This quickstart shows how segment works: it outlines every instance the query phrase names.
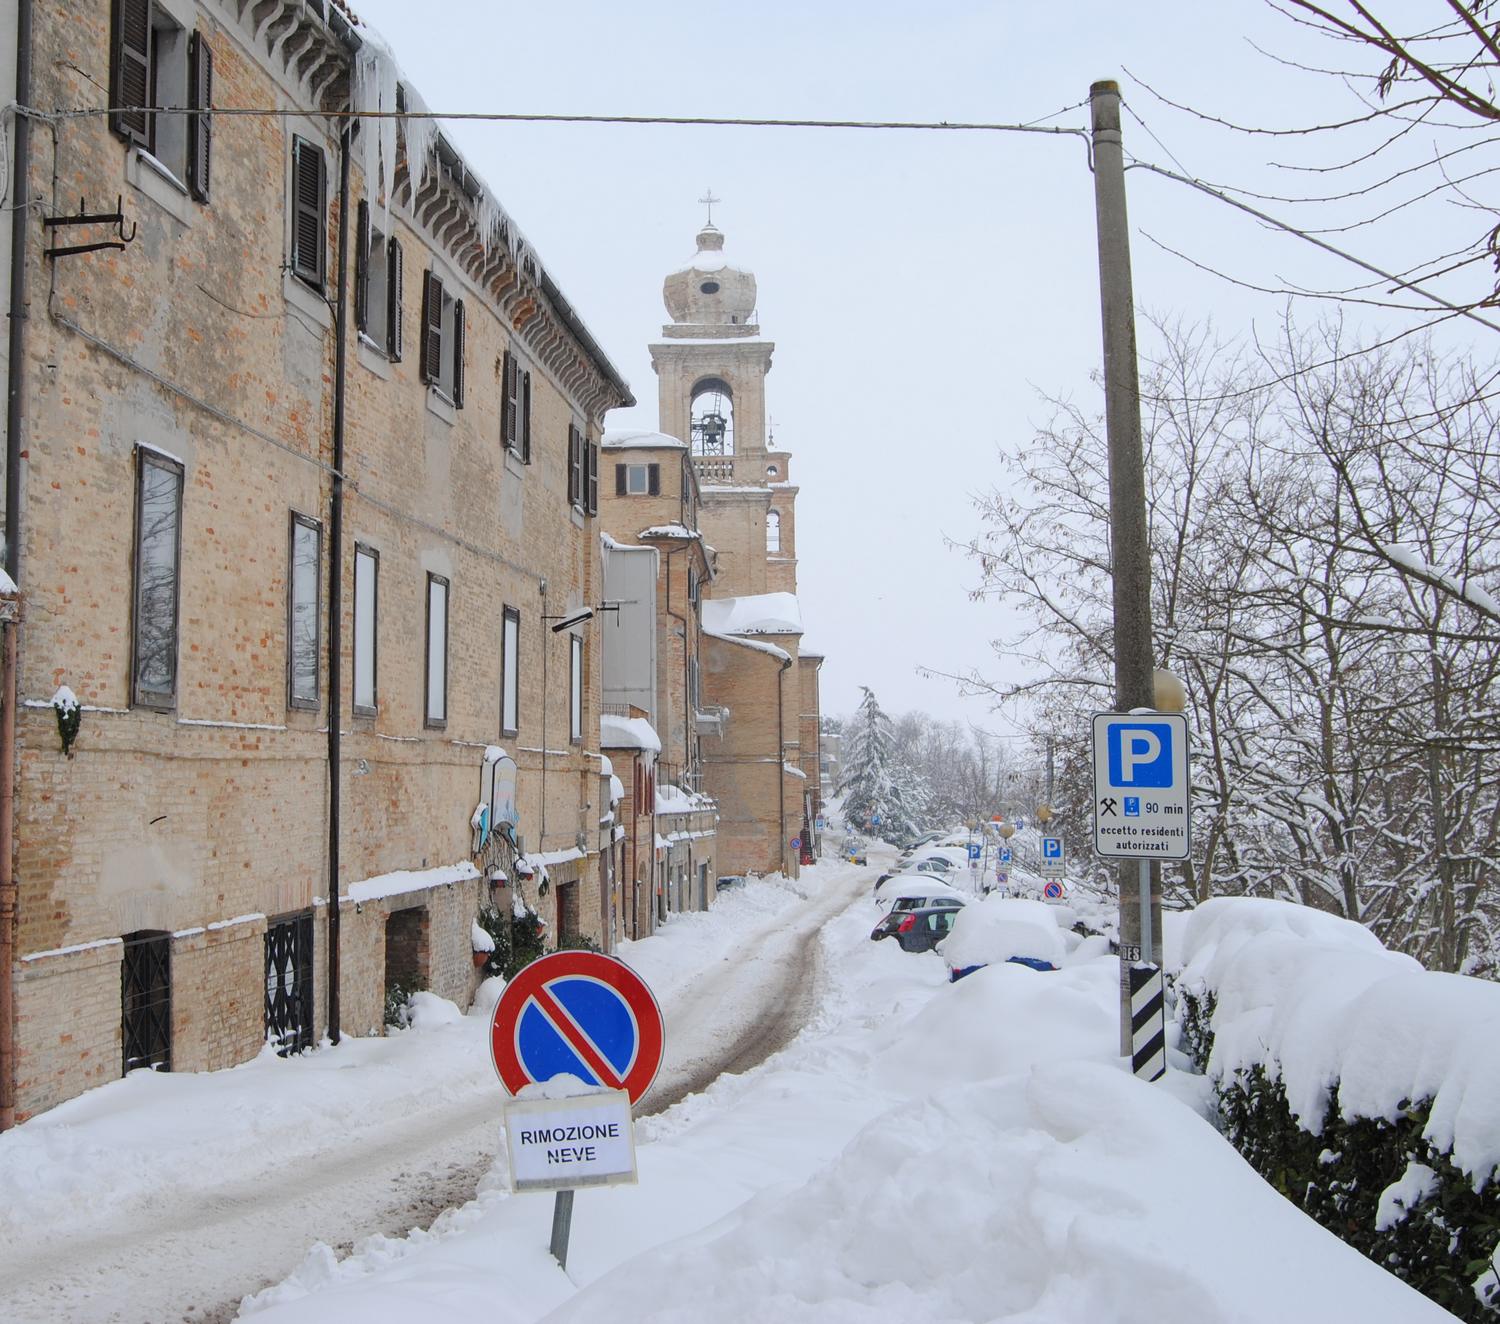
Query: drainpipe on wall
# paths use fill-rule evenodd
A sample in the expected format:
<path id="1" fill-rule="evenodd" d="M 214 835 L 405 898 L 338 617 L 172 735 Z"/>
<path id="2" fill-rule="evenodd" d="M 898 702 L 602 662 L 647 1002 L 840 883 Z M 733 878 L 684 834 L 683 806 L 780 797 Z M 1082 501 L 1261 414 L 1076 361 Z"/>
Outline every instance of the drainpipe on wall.
<path id="1" fill-rule="evenodd" d="M 16 1109 L 14 973 L 18 886 L 14 866 L 14 802 L 16 773 L 17 619 L 4 622 L 3 660 L 0 664 L 0 1131 L 14 1126 Z M 6 429 L 5 514 L 4 566 L 14 583 L 20 584 L 21 494 L 21 443 L 24 420 L 25 325 L 27 318 L 26 268 L 29 213 L 30 124 L 25 111 L 16 111 L 12 171 L 13 182 Z M 18 0 L 15 102 L 23 108 L 31 101 L 32 0 Z"/>
<path id="2" fill-rule="evenodd" d="M 340 134 L 340 194 L 338 235 L 332 477 L 330 504 L 330 580 L 328 610 L 328 754 L 329 796 L 328 1033 L 332 1044 L 340 1043 L 340 894 L 341 752 L 342 538 L 348 297 L 346 281 L 349 233 L 351 124 L 346 121 Z"/>

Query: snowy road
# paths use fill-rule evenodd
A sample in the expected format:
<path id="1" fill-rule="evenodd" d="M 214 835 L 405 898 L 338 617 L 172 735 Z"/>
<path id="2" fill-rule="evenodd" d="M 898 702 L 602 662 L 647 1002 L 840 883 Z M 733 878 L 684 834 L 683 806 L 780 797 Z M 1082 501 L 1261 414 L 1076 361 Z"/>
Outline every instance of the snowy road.
<path id="1" fill-rule="evenodd" d="M 347 1137 L 308 1153 L 269 1142 L 256 1148 L 256 1163 L 229 1163 L 217 1182 L 211 1174 L 94 1208 L 86 1187 L 66 1212 L 67 1238 L 45 1217 L 10 1225 L 0 1255 L 0 1318 L 20 1324 L 68 1321 L 156 1324 L 232 1320 L 242 1297 L 287 1276 L 317 1240 L 342 1252 L 372 1233 L 399 1234 L 472 1197 L 498 1146 L 500 1091 L 484 1070 L 475 1070 L 433 1102 L 409 1085 L 408 1107 L 386 1108 L 378 1123 L 351 1127 Z M 666 1062 L 641 1111 L 653 1113 L 702 1088 L 725 1071 L 743 1072 L 789 1041 L 814 1003 L 819 930 L 869 887 L 870 871 L 831 865 L 818 892 L 803 900 L 779 892 L 780 908 L 713 932 L 716 914 L 675 919 L 661 938 L 630 945 L 626 955 L 662 991 L 668 1031 Z M 206 1143 L 202 1163 L 212 1169 L 220 1156 Z"/>

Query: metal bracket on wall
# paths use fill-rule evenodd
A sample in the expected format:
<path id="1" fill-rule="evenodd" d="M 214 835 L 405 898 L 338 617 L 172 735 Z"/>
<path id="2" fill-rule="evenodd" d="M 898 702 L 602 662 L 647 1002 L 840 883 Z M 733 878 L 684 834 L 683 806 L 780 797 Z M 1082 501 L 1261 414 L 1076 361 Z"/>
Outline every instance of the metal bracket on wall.
<path id="1" fill-rule="evenodd" d="M 122 250 L 136 238 L 137 224 L 132 222 L 129 234 L 125 233 L 122 195 L 117 195 L 117 204 L 114 213 L 86 213 L 84 209 L 86 199 L 80 198 L 79 212 L 75 215 L 66 215 L 43 218 L 43 227 L 50 230 L 59 227 L 106 225 L 114 226 L 117 237 L 84 244 L 52 247 L 44 250 L 44 257 L 55 258 L 108 249 Z"/>

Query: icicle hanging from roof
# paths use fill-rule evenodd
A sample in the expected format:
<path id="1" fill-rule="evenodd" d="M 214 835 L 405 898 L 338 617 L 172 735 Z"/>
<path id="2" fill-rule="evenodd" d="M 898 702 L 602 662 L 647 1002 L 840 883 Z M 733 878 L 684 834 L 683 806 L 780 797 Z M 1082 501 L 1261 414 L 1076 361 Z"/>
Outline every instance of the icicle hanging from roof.
<path id="1" fill-rule="evenodd" d="M 395 178 L 398 122 L 394 116 L 397 106 L 399 69 L 389 48 L 370 28 L 364 27 L 361 33 L 361 44 L 354 61 L 352 88 L 352 108 L 358 113 L 377 113 L 381 118 L 360 121 L 365 188 L 372 201 L 383 201 L 383 231 L 390 234 L 389 215 Z"/>
<path id="2" fill-rule="evenodd" d="M 436 119 L 428 113 L 428 107 L 409 82 L 404 82 L 403 87 L 407 117 L 403 120 L 410 185 L 414 196 L 432 169 L 435 158 L 435 146 L 439 131 Z"/>

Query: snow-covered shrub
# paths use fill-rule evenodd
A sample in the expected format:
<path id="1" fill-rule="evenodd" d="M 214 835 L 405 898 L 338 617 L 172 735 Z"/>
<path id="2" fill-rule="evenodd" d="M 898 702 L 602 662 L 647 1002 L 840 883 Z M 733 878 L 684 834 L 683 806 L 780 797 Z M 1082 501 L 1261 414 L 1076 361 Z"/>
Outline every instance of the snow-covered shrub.
<path id="1" fill-rule="evenodd" d="M 1386 951 L 1362 926 L 1284 903 L 1227 897 L 1199 906 L 1185 933 L 1178 1013 L 1184 1051 L 1213 1081 L 1221 1129 L 1262 1176 L 1318 1222 L 1459 1317 L 1495 1324 L 1500 1308 L 1500 1122 L 1500 988 L 1485 981 L 1425 971 L 1409 958 Z"/>
<path id="2" fill-rule="evenodd" d="M 419 984 L 407 984 L 398 979 L 392 979 L 385 988 L 384 1023 L 387 1027 L 406 1028 L 411 1024 L 411 1004 L 413 996 L 422 990 Z"/>
<path id="3" fill-rule="evenodd" d="M 478 916 L 478 924 L 493 941 L 494 946 L 482 968 L 484 976 L 500 975 L 508 982 L 522 968 L 545 952 L 543 938 L 545 924 L 537 913 L 517 895 L 508 909 L 502 910 L 493 906 L 483 906 Z"/>

